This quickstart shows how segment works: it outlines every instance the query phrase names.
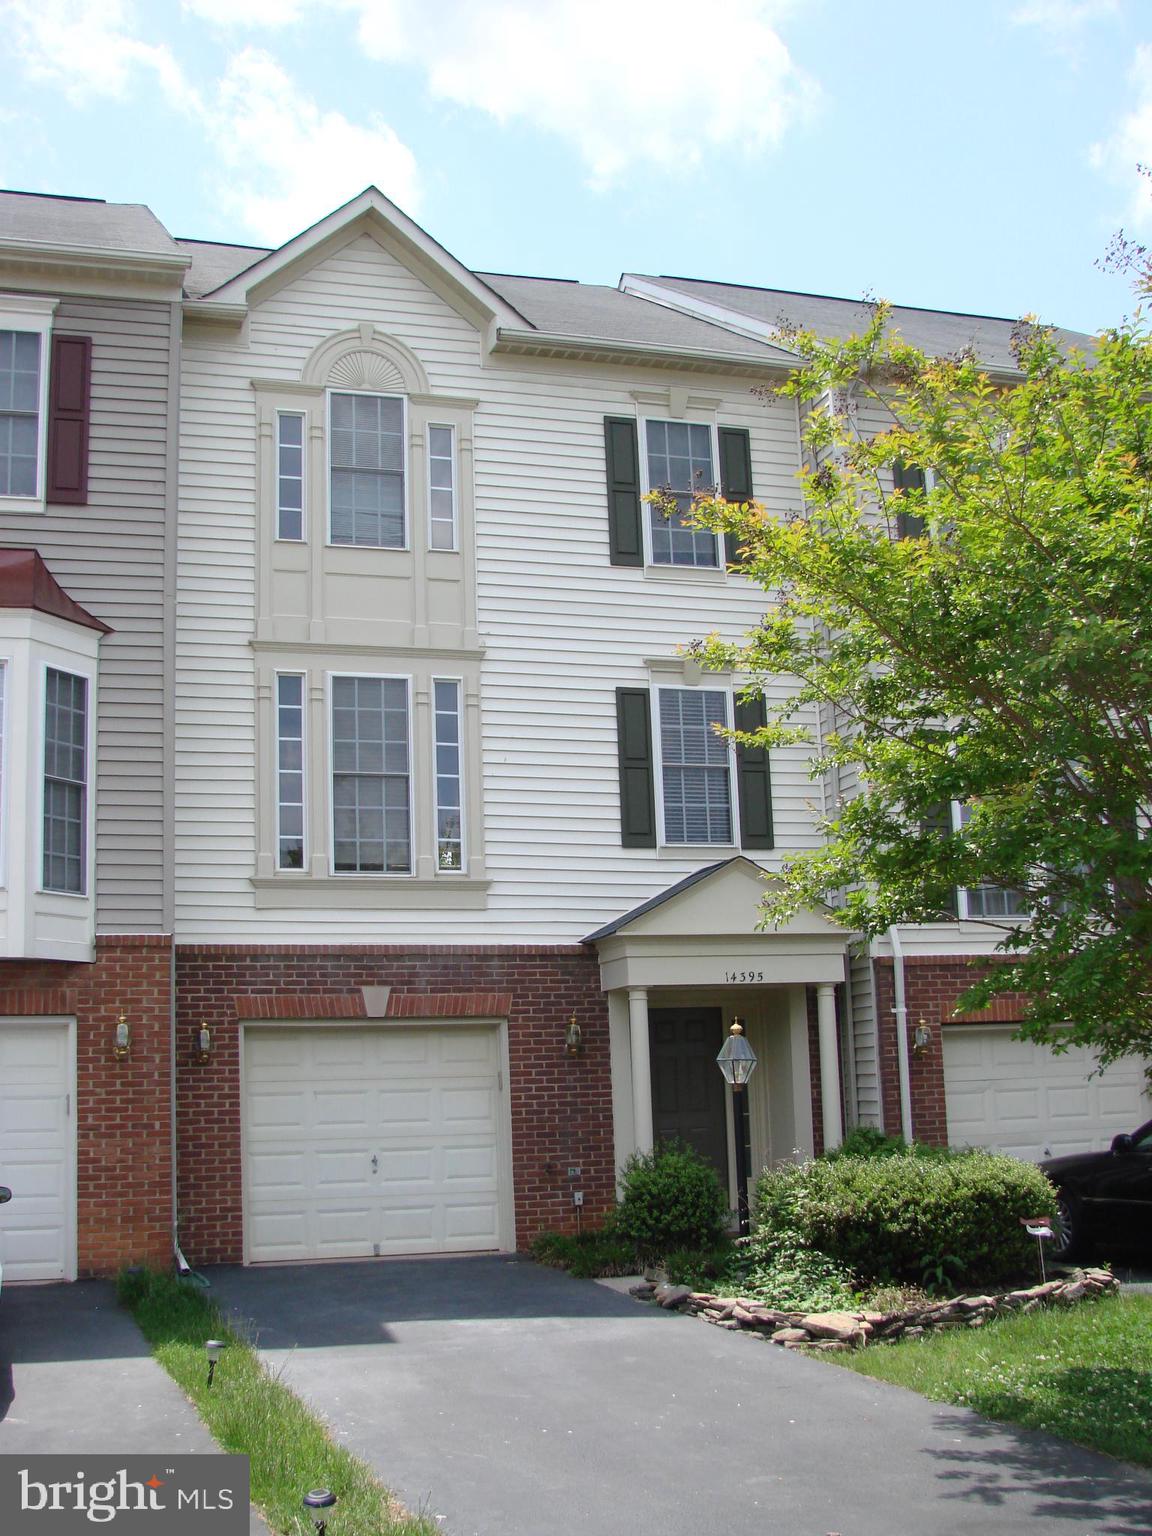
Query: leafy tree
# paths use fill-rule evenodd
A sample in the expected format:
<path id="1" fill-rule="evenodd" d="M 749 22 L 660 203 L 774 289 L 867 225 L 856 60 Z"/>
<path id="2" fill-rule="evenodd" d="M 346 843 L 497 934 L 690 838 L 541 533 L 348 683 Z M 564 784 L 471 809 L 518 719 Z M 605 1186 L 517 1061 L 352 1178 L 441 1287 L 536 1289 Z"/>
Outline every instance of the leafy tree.
<path id="1" fill-rule="evenodd" d="M 947 911 L 956 887 L 995 886 L 1022 893 L 1030 921 L 1000 921 L 999 961 L 976 971 L 962 1007 L 975 1009 L 1009 988 L 1029 996 L 1024 1034 L 1049 1044 L 1088 1043 L 1105 1062 L 1132 1051 L 1152 1057 L 1152 657 L 1152 341 L 1139 319 L 1103 335 L 1088 356 L 1063 348 L 1051 331 L 1024 321 L 1013 332 L 1019 379 L 992 379 L 971 355 L 931 359 L 889 331 L 887 306 L 877 304 L 865 334 L 841 342 L 794 334 L 803 364 L 779 391 L 801 403 L 810 458 L 802 513 L 780 518 L 757 504 L 698 503 L 700 521 L 738 535 L 749 574 L 771 597 L 764 619 L 739 647 L 708 638 L 691 646 L 708 665 L 796 678 L 794 693 L 757 738 L 767 745 L 809 739 L 803 721 L 818 707 L 827 726 L 815 743 L 813 775 L 855 770 L 861 792 L 833 806 L 823 827 L 826 845 L 788 859 L 780 888 L 766 898 L 767 923 L 819 901 L 832 901 L 839 922 L 874 936 L 891 924 L 930 921 Z M 883 411 L 890 426 L 872 437 L 856 429 L 866 409 Z M 955 802 L 967 808 L 962 826 L 947 814 Z"/>

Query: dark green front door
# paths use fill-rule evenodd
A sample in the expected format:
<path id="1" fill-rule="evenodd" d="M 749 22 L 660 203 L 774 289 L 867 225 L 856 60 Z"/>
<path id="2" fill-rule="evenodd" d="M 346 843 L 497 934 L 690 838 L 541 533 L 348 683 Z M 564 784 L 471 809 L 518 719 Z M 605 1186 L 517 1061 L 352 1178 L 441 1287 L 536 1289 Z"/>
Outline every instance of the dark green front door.
<path id="1" fill-rule="evenodd" d="M 725 1191 L 728 1187 L 727 1127 L 724 1080 L 715 1060 L 723 1041 L 723 1023 L 721 1009 L 694 1008 L 686 1009 L 651 1009 L 649 1017 L 655 1142 L 676 1139 L 688 1144 L 714 1165 Z"/>

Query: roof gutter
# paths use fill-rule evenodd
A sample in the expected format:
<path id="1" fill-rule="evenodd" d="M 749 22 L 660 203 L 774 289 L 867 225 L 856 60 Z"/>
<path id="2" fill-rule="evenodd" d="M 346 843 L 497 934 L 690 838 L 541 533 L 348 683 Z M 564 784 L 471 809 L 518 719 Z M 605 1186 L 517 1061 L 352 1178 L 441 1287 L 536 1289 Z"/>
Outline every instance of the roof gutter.
<path id="1" fill-rule="evenodd" d="M 617 356 L 631 360 L 650 358 L 663 365 L 686 361 L 713 368 L 740 369 L 789 373 L 795 371 L 795 359 L 765 357 L 707 349 L 669 346 L 656 343 L 642 343 L 537 331 L 515 331 L 499 328 L 493 351 L 521 355 L 558 355 L 609 358 Z"/>

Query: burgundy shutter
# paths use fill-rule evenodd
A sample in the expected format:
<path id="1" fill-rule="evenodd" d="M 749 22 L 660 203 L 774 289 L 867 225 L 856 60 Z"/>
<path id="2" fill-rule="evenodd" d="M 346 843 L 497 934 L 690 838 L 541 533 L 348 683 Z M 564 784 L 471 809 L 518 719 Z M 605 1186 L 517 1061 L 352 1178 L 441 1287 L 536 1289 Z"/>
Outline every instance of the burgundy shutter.
<path id="1" fill-rule="evenodd" d="M 52 341 L 47 452 L 47 498 L 48 503 L 84 505 L 87 501 L 90 401 L 91 337 L 56 335 Z"/>

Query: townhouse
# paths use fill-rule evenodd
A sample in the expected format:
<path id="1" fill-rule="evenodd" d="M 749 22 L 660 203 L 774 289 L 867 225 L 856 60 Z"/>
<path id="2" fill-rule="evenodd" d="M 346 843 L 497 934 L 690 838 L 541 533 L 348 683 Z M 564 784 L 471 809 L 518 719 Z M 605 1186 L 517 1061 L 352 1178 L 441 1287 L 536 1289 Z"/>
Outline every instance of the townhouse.
<path id="1" fill-rule="evenodd" d="M 1089 1081 L 1087 1064 L 1010 1042 L 1012 1013 L 954 1022 L 966 958 L 993 946 L 980 893 L 960 893 L 957 919 L 862 946 L 821 911 L 765 933 L 757 924 L 763 882 L 792 850 L 815 846 L 820 812 L 853 786 L 812 780 L 806 750 L 737 751 L 712 729 L 763 718 L 735 677 L 703 672 L 683 644 L 714 629 L 735 640 L 757 623 L 767 601 L 717 540 L 644 502 L 650 486 L 754 496 L 782 514 L 800 508 L 801 423 L 794 404 L 765 393 L 796 361 L 777 332 L 782 314 L 834 330 L 859 320 L 842 301 L 634 275 L 612 288 L 470 271 L 372 188 L 276 251 L 171 239 L 144 209 L 10 196 L 0 200 L 0 346 L 8 334 L 16 390 L 38 336 L 42 477 L 28 498 L 0 489 L 1 546 L 36 564 L 32 586 L 11 581 L 10 720 L 27 723 L 23 751 L 4 757 L 6 857 L 7 959 L 0 964 L 1 1113 L 0 1166 L 18 1188 L 11 1152 L 50 1145 L 79 1182 L 57 1192 L 62 1275 L 163 1255 L 174 1238 L 193 1265 L 515 1248 L 541 1230 L 602 1218 L 627 1155 L 673 1134 L 699 1146 L 734 1192 L 735 1126 L 714 1056 L 738 1016 L 761 1062 L 750 1088 L 747 1144 L 753 1166 L 834 1144 L 855 1121 L 1038 1152 L 1093 1143 L 1140 1117 L 1137 1070 Z M 88 482 L 83 503 L 53 501 L 51 347 L 68 332 L 91 338 Z M 1009 323 L 900 311 L 906 335 L 940 351 L 963 337 L 1005 367 Z M 36 1050 L 54 1056 L 56 1132 L 7 1105 Z M 132 415 L 118 415 L 119 359 L 131 359 Z M 34 326 L 20 303 L 56 306 Z M 17 1228 L 0 1220 L 6 1264 Z M 58 1119 L 74 1094 L 76 1132 Z"/>

